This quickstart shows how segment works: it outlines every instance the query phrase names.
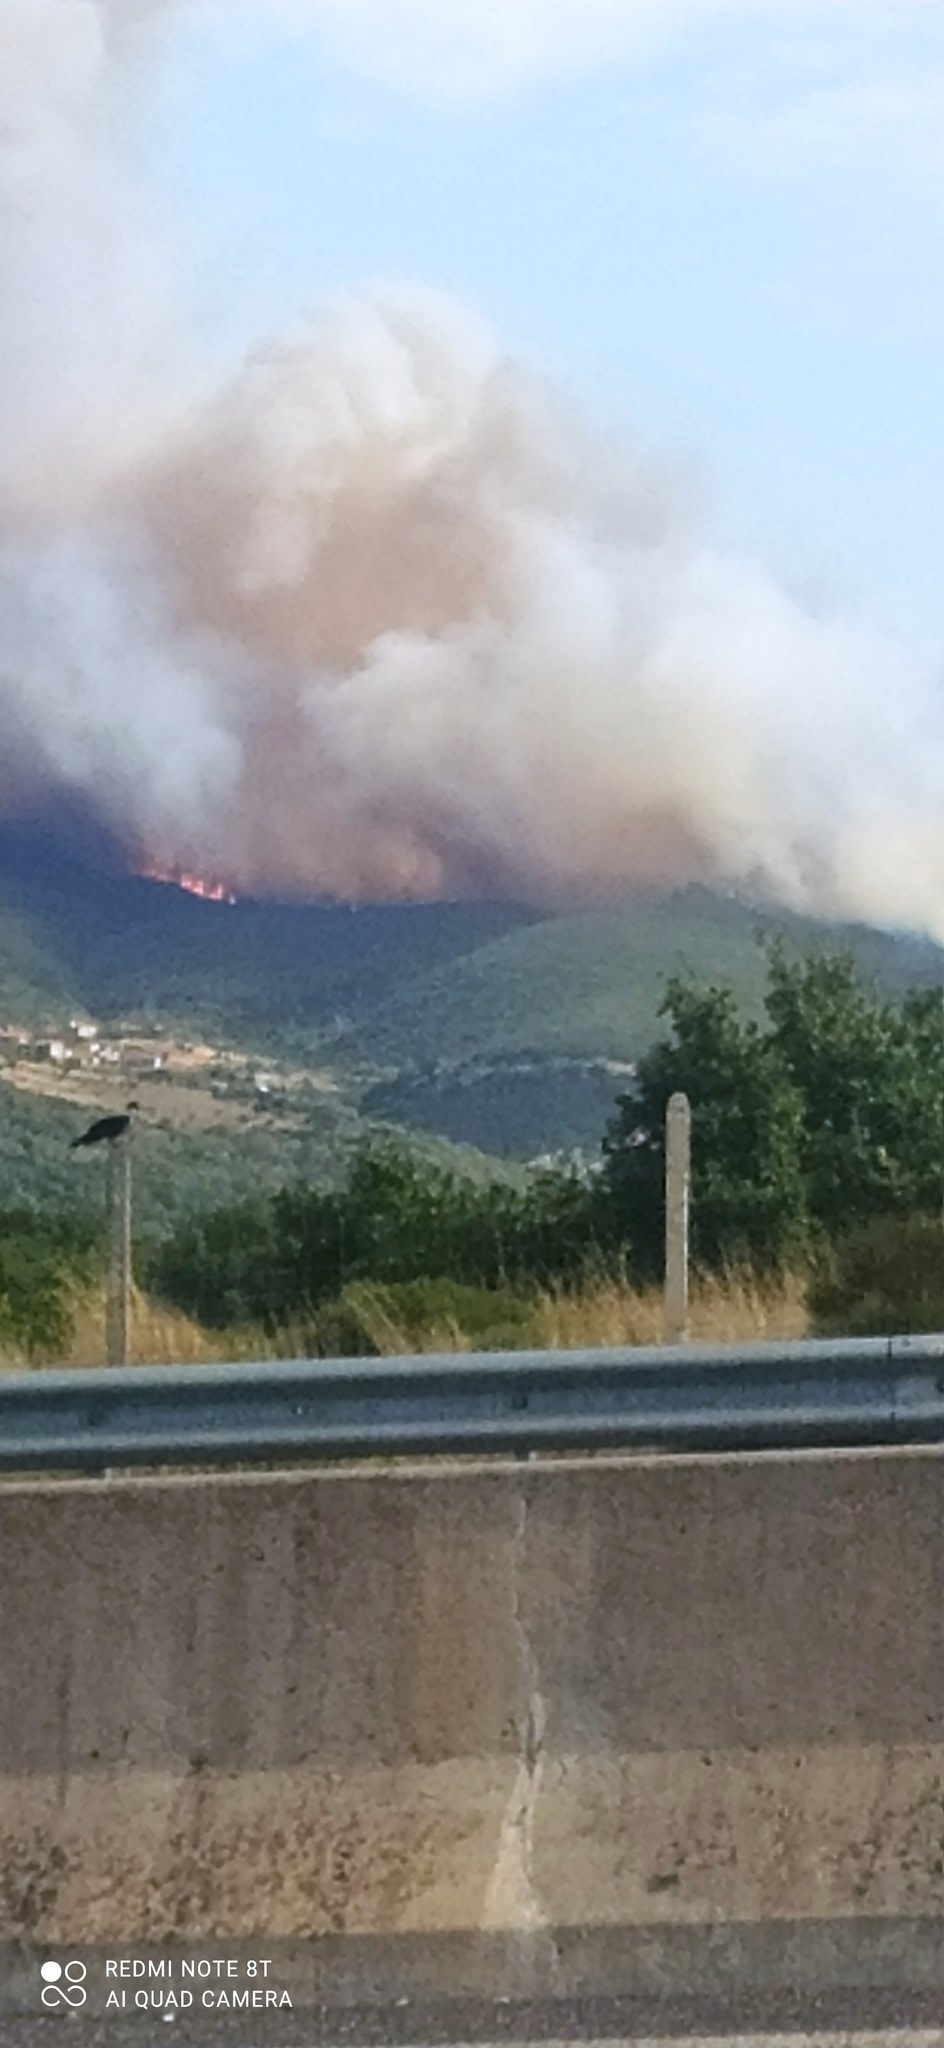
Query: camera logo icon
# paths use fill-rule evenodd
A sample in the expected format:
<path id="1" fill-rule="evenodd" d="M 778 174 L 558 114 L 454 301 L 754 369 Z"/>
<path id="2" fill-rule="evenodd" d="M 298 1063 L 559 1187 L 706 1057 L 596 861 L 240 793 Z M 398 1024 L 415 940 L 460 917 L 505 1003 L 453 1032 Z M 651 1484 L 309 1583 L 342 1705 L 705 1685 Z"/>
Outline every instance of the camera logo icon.
<path id="1" fill-rule="evenodd" d="M 63 2005 L 78 2010 L 86 2004 L 87 1992 L 85 1985 L 87 1970 L 85 1964 L 77 1960 L 70 1960 L 64 1966 L 55 1960 L 50 1959 L 41 1964 L 40 1973 L 43 1983 L 41 2002 L 46 2008 L 57 2008 Z"/>

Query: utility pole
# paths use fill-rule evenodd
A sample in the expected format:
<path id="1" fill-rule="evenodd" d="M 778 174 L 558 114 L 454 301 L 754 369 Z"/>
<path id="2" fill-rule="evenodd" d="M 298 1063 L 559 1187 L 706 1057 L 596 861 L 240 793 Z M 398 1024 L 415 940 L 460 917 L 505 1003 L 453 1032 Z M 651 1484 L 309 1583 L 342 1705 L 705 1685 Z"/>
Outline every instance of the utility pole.
<path id="1" fill-rule="evenodd" d="M 683 1093 L 674 1093 L 667 1104 L 665 1134 L 665 1266 L 663 1322 L 665 1343 L 683 1344 L 689 1337 L 689 1244 L 691 1153 L 691 1110 L 688 1097 Z"/>
<path id="2" fill-rule="evenodd" d="M 108 1366 L 123 1366 L 131 1362 L 132 1271 L 131 1266 L 131 1166 L 130 1131 L 129 1127 L 107 1145 L 106 1177 L 108 1224 L 108 1266 L 106 1324 L 106 1356 Z"/>

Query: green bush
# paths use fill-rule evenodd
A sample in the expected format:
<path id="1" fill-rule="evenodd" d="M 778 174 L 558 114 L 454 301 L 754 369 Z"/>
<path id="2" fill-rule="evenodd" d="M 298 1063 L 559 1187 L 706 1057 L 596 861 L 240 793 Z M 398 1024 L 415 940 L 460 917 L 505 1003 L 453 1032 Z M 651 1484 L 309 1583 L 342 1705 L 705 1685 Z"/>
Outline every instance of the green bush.
<path id="1" fill-rule="evenodd" d="M 888 1216 L 856 1229 L 838 1241 L 810 1289 L 810 1307 L 820 1332 L 856 1336 L 907 1334 L 944 1330 L 944 1230 L 940 1216 Z"/>
<path id="2" fill-rule="evenodd" d="M 430 1163 L 391 1137 L 366 1142 L 355 1152 L 345 1185 L 330 1191 L 303 1185 L 285 1188 L 274 1196 L 217 1209 L 184 1225 L 152 1254 L 143 1267 L 148 1283 L 158 1295 L 213 1328 L 254 1321 L 270 1333 L 288 1322 L 316 1327 L 319 1315 L 352 1284 L 399 1285 L 436 1280 L 488 1291 L 564 1281 L 581 1275 L 595 1253 L 591 1194 L 574 1174 L 542 1172 L 521 1189 L 497 1180 L 481 1184 Z"/>
<path id="3" fill-rule="evenodd" d="M 46 1217 L 27 1210 L 0 1211 L 0 1345 L 29 1353 L 62 1351 L 67 1347 L 73 1328 L 72 1297 L 76 1283 L 89 1279 L 100 1264 L 100 1246 L 96 1227 L 80 1218 L 53 1215 Z"/>
<path id="4" fill-rule="evenodd" d="M 509 1288 L 476 1287 L 440 1278 L 383 1284 L 356 1283 L 346 1288 L 335 1303 L 328 1304 L 318 1317 L 317 1331 L 321 1355 L 382 1355 L 387 1349 L 420 1350 L 428 1345 L 432 1333 L 440 1333 L 443 1344 L 483 1351 L 527 1348 L 534 1340 L 532 1302 Z"/>

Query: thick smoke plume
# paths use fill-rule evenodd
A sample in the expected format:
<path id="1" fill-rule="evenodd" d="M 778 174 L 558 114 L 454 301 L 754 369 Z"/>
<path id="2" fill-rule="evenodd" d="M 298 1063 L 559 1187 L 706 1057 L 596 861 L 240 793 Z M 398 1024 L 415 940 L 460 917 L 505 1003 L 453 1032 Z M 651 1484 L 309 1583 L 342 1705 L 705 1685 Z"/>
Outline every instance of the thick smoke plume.
<path id="1" fill-rule="evenodd" d="M 670 477 L 602 449 L 454 304 L 418 290 L 353 292 L 255 355 L 226 388 L 210 390 L 175 315 L 171 262 L 128 169 L 123 145 L 159 8 L 77 0 L 3 0 L 0 48 L 0 807 L 8 814 L 79 801 L 126 845 L 131 858 L 213 875 L 239 890 L 388 898 L 505 894 L 547 903 L 605 899 L 637 885 L 699 879 L 760 890 L 788 903 L 944 931 L 943 763 L 920 691 L 893 655 L 840 620 L 812 615 L 761 569 L 716 549 Z"/>

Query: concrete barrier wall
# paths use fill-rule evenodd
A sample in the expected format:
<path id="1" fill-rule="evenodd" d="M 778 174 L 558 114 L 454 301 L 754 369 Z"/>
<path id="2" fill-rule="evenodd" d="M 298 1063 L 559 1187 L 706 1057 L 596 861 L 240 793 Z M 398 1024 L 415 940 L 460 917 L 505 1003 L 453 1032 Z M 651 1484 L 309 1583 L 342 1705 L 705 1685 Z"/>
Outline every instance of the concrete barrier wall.
<path id="1" fill-rule="evenodd" d="M 460 1991 L 694 1991 L 731 1986 L 944 1985 L 944 1458 L 930 1451 L 894 1454 L 710 1460 L 603 1459 L 419 1470 L 7 1487 L 2 1494 L 2 1916 L 9 1998 L 33 2001 L 37 1947 L 96 1954 L 217 1945 L 276 1953 L 297 1998 Z"/>

